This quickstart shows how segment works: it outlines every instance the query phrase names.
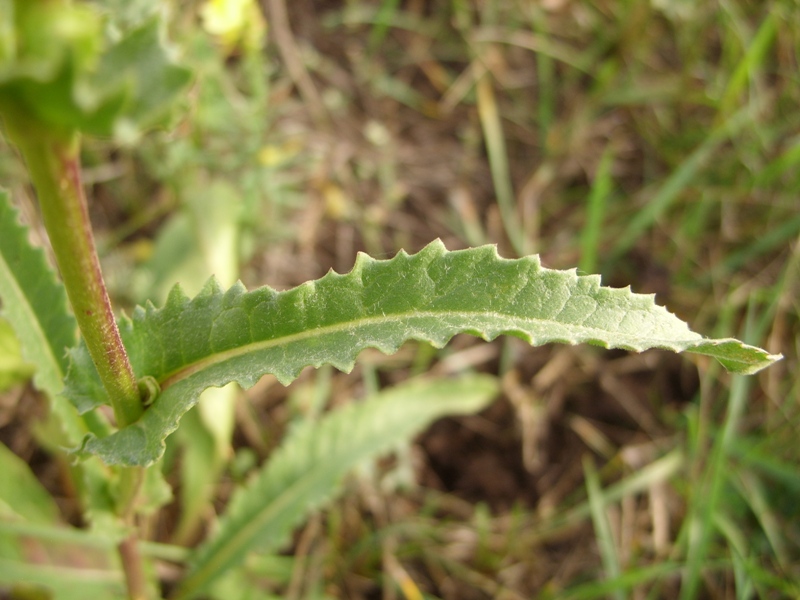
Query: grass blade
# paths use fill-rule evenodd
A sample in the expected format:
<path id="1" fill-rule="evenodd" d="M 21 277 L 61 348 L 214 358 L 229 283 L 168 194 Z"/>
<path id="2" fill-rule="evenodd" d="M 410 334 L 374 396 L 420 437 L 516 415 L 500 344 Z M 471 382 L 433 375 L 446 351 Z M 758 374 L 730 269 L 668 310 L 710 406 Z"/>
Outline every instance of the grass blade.
<path id="1" fill-rule="evenodd" d="M 485 140 L 492 178 L 500 214 L 506 233 L 516 253 L 521 256 L 526 254 L 526 245 L 523 231 L 519 224 L 517 216 L 515 196 L 513 190 L 506 146 L 496 100 L 489 74 L 484 74 L 477 80 L 477 103 L 480 120 Z"/>
<path id="2" fill-rule="evenodd" d="M 752 119 L 752 107 L 745 107 L 733 115 L 713 131 L 680 165 L 660 186 L 653 197 L 635 214 L 617 242 L 613 255 L 619 256 L 631 248 L 636 243 L 637 239 L 661 217 L 701 171 L 719 146 L 743 128 Z"/>
<path id="3" fill-rule="evenodd" d="M 620 564 L 615 542 L 613 538 L 610 525 L 605 510 L 605 504 L 598 474 L 589 457 L 584 457 L 583 463 L 589 504 L 597 542 L 601 556 L 606 578 L 610 580 L 620 577 L 622 570 Z M 624 600 L 626 596 L 621 589 L 611 590 L 611 595 L 617 600 Z"/>
<path id="4" fill-rule="evenodd" d="M 588 201 L 588 208 L 586 222 L 581 235 L 581 256 L 579 268 L 583 273 L 591 273 L 596 271 L 598 260 L 600 232 L 602 227 L 608 197 L 612 189 L 613 183 L 611 170 L 614 157 L 612 149 L 609 144 L 601 158 Z"/>

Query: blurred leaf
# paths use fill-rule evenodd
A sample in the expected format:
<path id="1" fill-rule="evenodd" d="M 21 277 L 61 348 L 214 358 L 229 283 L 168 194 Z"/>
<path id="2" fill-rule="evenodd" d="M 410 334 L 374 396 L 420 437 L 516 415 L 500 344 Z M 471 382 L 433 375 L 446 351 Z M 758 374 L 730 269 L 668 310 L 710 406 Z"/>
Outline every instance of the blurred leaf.
<path id="1" fill-rule="evenodd" d="M 69 134 L 78 131 L 105 136 L 116 134 L 130 140 L 143 128 L 157 124 L 170 104 L 190 80 L 189 72 L 173 63 L 159 36 L 159 20 L 152 19 L 130 32 L 104 52 L 100 14 L 87 5 L 15 1 L 8 12 L 0 15 L 0 29 L 11 32 L 0 56 L 0 112 L 5 118 L 9 133 L 15 139 Z"/>
<path id="2" fill-rule="evenodd" d="M 209 181 L 196 181 L 185 191 L 186 209 L 190 217 L 195 240 L 206 265 L 204 281 L 210 271 L 225 288 L 237 281 L 239 271 L 238 260 L 238 239 L 241 203 L 239 190 L 225 179 L 216 178 Z"/>
<path id="3" fill-rule="evenodd" d="M 100 20 L 97 14 L 86 5 L 18 0 L 4 0 L 0 17 L 0 31 L 4 32 L 3 42 L 0 48 L 0 84 L 7 84 L 16 80 L 53 81 L 61 70 L 70 69 L 78 72 L 90 69 L 96 62 L 99 49 Z"/>
<path id="4" fill-rule="evenodd" d="M 0 318 L 0 391 L 6 390 L 14 385 L 28 380 L 35 372 L 35 366 L 22 358 L 21 347 L 13 329 L 6 319 Z"/>
<path id="5" fill-rule="evenodd" d="M 0 487 L 0 589 L 10 586 L 14 590 L 10 598 L 51 598 L 61 600 L 82 600 L 88 592 L 96 600 L 120 598 L 123 590 L 121 572 L 115 567 L 113 539 L 100 532 L 89 532 L 73 529 L 60 523 L 60 510 L 54 499 L 34 475 L 27 463 L 0 443 L 0 471 L 3 475 L 3 483 Z"/>
<path id="6" fill-rule="evenodd" d="M 612 580 L 621 576 L 622 572 L 619 555 L 612 532 L 611 524 L 605 511 L 606 503 L 599 476 L 590 456 L 584 456 L 583 465 L 589 504 L 599 552 L 601 557 L 606 580 Z M 618 600 L 623 600 L 627 596 L 618 588 L 608 595 Z"/>
<path id="7" fill-rule="evenodd" d="M 49 493 L 42 485 L 31 471 L 27 463 L 15 454 L 4 444 L 0 443 L 0 470 L 3 474 L 4 482 L 0 489 L 0 520 L 19 519 L 30 522 L 44 524 L 56 523 L 59 519 L 60 510 Z"/>
<path id="8" fill-rule="evenodd" d="M 279 550 L 287 541 L 292 530 L 311 512 L 338 495 L 342 477 L 354 467 L 408 441 L 436 419 L 445 415 L 474 413 L 485 407 L 499 390 L 495 379 L 485 376 L 471 376 L 456 380 L 418 381 L 393 388 L 361 403 L 348 405 L 316 421 L 305 421 L 295 428 L 253 481 L 234 495 L 216 533 L 199 548 L 179 597 L 194 596 L 230 567 L 242 561 L 248 551 L 255 549 L 265 552 Z"/>
<path id="9" fill-rule="evenodd" d="M 98 86 L 103 84 L 110 88 L 123 86 L 126 90 L 126 104 L 117 119 L 123 121 L 125 127 L 139 128 L 157 124 L 172 102 L 189 82 L 192 74 L 186 69 L 175 65 L 159 36 L 159 20 L 152 19 L 143 26 L 134 30 L 104 54 L 94 80 Z M 96 131 L 100 135 L 110 132 Z M 120 127 L 120 123 L 116 122 L 115 127 Z"/>
<path id="10" fill-rule="evenodd" d="M 77 423 L 73 408 L 58 396 L 63 387 L 63 378 L 66 371 L 66 350 L 77 342 L 76 325 L 73 318 L 67 311 L 66 293 L 47 263 L 43 252 L 29 243 L 27 229 L 18 223 L 17 213 L 11 206 L 7 194 L 0 190 L 0 298 L 3 302 L 3 314 L 13 326 L 20 340 L 23 358 L 37 367 L 33 382 L 52 399 L 54 409 L 62 419 L 71 443 L 77 443 L 84 431 Z"/>
<path id="11" fill-rule="evenodd" d="M 9 539 L 20 540 L 21 555 L 13 556 L 5 553 L 0 556 L 0 589 L 11 592 L 10 598 L 46 598 L 54 600 L 84 600 L 88 597 L 94 600 L 115 600 L 125 597 L 124 575 L 116 563 L 113 540 L 100 535 L 64 526 L 0 522 L 0 549 Z"/>

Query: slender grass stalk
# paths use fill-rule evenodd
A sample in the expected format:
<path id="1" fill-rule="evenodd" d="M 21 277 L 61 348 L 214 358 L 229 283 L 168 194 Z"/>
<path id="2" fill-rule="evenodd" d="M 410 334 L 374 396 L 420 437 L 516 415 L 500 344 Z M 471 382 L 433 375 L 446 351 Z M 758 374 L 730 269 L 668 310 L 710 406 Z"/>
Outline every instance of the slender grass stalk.
<path id="1" fill-rule="evenodd" d="M 376 15 L 376 21 L 370 32 L 368 42 L 368 46 L 370 53 L 374 53 L 383 41 L 390 27 L 395 20 L 399 5 L 399 0 L 384 0 L 381 4 Z"/>
<path id="2" fill-rule="evenodd" d="M 491 173 L 503 226 L 515 252 L 521 256 L 526 255 L 525 239 L 517 217 L 515 196 L 513 191 L 506 147 L 501 121 L 493 88 L 489 75 L 485 74 L 477 82 L 477 101 L 479 116 L 485 138 Z"/>
<path id="3" fill-rule="evenodd" d="M 613 185 L 611 170 L 614 156 L 612 148 L 608 146 L 601 158 L 588 201 L 588 211 L 585 225 L 580 237 L 581 247 L 581 257 L 579 267 L 582 272 L 589 273 L 595 272 L 598 261 L 600 235 L 605 213 L 607 199 L 611 192 Z"/>
<path id="4" fill-rule="evenodd" d="M 703 571 L 709 561 L 712 544 L 716 535 L 720 533 L 715 524 L 718 520 L 718 515 L 723 512 L 723 493 L 725 486 L 731 483 L 732 471 L 730 460 L 740 435 L 739 430 L 747 410 L 747 403 L 753 380 L 735 375 L 731 378 L 727 412 L 720 434 L 716 438 L 710 450 L 707 466 L 703 475 L 703 491 L 695 494 L 691 509 L 694 514 L 687 520 L 689 536 L 686 560 L 687 565 L 680 592 L 680 600 L 689 600 L 696 597 L 700 590 Z M 752 301 L 748 306 L 748 311 L 743 339 L 750 340 L 763 338 L 768 321 L 758 322 L 755 313 L 755 305 Z M 774 528 L 766 534 L 768 539 L 773 544 L 779 559 L 782 549 Z M 764 517 L 752 504 L 758 518 Z M 748 495 L 748 502 L 754 502 Z"/>
<path id="5" fill-rule="evenodd" d="M 551 55 L 545 52 L 536 52 L 537 98 L 537 123 L 541 147 L 546 151 L 548 147 L 547 138 L 556 117 L 558 83 L 556 76 L 556 59 Z M 540 12 L 539 6 L 532 5 L 531 27 L 535 35 L 547 38 L 547 26 L 542 16 L 535 14 Z"/>
<path id="6" fill-rule="evenodd" d="M 614 257 L 619 257 L 631 248 L 641 236 L 661 218 L 680 196 L 694 181 L 699 173 L 704 169 L 719 147 L 752 121 L 753 110 L 749 106 L 739 110 L 710 132 L 704 141 L 660 184 L 652 197 L 630 221 L 620 236 L 612 253 Z"/>
<path id="7" fill-rule="evenodd" d="M 720 102 L 719 116 L 723 117 L 732 113 L 737 100 L 747 84 L 760 67 L 762 67 L 767 55 L 775 40 L 777 31 L 777 26 L 775 18 L 770 12 L 763 21 L 742 59 L 736 67 L 729 80 Z"/>
<path id="8" fill-rule="evenodd" d="M 599 477 L 594 465 L 588 456 L 584 456 L 583 464 L 589 503 L 595 534 L 605 573 L 607 579 L 612 580 L 618 578 L 622 575 L 622 571 L 616 546 L 605 510 L 606 505 L 601 488 Z M 628 596 L 620 589 L 616 589 L 610 595 L 616 600 L 623 600 Z"/>

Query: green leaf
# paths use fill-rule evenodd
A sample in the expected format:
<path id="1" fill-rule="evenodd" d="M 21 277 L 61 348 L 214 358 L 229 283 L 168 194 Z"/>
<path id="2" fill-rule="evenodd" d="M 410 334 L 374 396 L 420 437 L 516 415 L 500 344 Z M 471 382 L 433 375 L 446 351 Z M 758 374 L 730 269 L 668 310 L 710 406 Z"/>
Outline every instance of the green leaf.
<path id="1" fill-rule="evenodd" d="M 6 391 L 15 385 L 29 380 L 35 372 L 35 368 L 32 364 L 25 362 L 22 356 L 20 344 L 10 323 L 5 319 L 0 317 L 0 392 Z"/>
<path id="2" fill-rule="evenodd" d="M 90 69 L 96 61 L 101 37 L 101 24 L 97 13 L 85 5 L 24 0 L 4 0 L 0 6 L 3 10 L 0 14 L 0 30 L 4 34 L 0 47 L 0 85 L 24 79 L 43 82 L 56 79 L 60 70 L 69 69 L 78 72 Z"/>
<path id="3" fill-rule="evenodd" d="M 53 429 L 48 426 L 44 435 L 49 449 L 78 445 L 90 429 L 100 431 L 108 425 L 96 415 L 86 415 L 83 420 L 73 405 L 61 393 L 67 366 L 67 349 L 75 345 L 77 338 L 77 326 L 67 307 L 66 292 L 46 261 L 43 251 L 31 245 L 28 239 L 28 229 L 19 224 L 16 211 L 12 208 L 7 194 L 0 189 L 0 297 L 3 317 L 12 325 L 20 342 L 23 357 L 35 367 L 34 384 L 49 397 Z M 91 519 L 96 520 L 101 514 L 108 514 L 111 507 L 104 503 L 104 491 L 108 485 L 106 468 L 98 459 L 75 465 L 75 481 L 86 508 L 92 512 Z"/>
<path id="4" fill-rule="evenodd" d="M 11 592 L 10 598 L 46 598 L 54 600 L 79 600 L 87 598 L 94 600 L 114 600 L 125 597 L 124 575 L 118 564 L 118 558 L 115 552 L 115 539 L 98 533 L 63 526 L 14 521 L 0 521 L 0 589 Z M 2 552 L 3 542 L 19 540 L 22 553 Z"/>
<path id="5" fill-rule="evenodd" d="M 297 426 L 267 462 L 266 467 L 244 488 L 233 495 L 227 511 L 215 533 L 197 551 L 179 597 L 190 597 L 201 591 L 219 575 L 243 559 L 248 551 L 256 549 L 262 552 L 278 551 L 287 541 L 293 529 L 311 512 L 338 495 L 343 477 L 354 467 L 405 443 L 435 420 L 446 415 L 475 413 L 487 405 L 498 392 L 498 384 L 494 378 L 476 375 L 454 380 L 419 380 L 393 388 L 363 402 L 351 404 L 326 415 L 318 421 L 306 420 Z"/>
<path id="6" fill-rule="evenodd" d="M 392 354 L 406 339 L 424 340 L 440 348 L 456 333 L 469 333 L 490 341 L 501 334 L 515 335 L 534 345 L 556 342 L 573 344 L 586 343 L 641 352 L 651 347 L 713 355 L 729 369 L 741 373 L 753 373 L 781 358 L 731 339 L 709 340 L 689 330 L 686 324 L 654 302 L 654 296 L 633 294 L 629 289 L 601 288 L 599 276 L 578 276 L 574 270 L 558 271 L 542 268 L 536 256 L 513 260 L 500 258 L 493 246 L 450 252 L 437 240 L 413 256 L 402 252 L 391 260 L 377 261 L 362 254 L 349 274 L 330 272 L 323 278 L 280 293 L 266 287 L 248 293 L 239 283 L 224 293 L 212 279 L 195 299 L 188 299 L 178 286 L 172 290 L 164 308 L 137 308 L 132 319 L 123 319 L 119 327 L 137 377 L 152 376 L 161 384 L 162 394 L 138 422 L 106 438 L 86 440 L 83 450 L 101 455 L 108 463 L 147 465 L 161 457 L 165 437 L 175 429 L 182 414 L 193 405 L 201 390 L 235 381 L 247 388 L 268 372 L 285 384 L 293 380 L 304 366 L 328 364 L 349 372 L 359 351 L 370 346 Z M 82 411 L 105 401 L 84 347 L 74 352 L 66 393 Z"/>
<path id="7" fill-rule="evenodd" d="M 17 520 L 43 524 L 52 524 L 58 522 L 60 513 L 58 506 L 55 501 L 34 475 L 26 461 L 16 455 L 4 444 L 0 442 L 0 470 L 3 474 L 5 484 L 0 487 L 0 522 L 8 520 Z"/>
<path id="8" fill-rule="evenodd" d="M 71 134 L 77 131 L 106 136 L 115 134 L 130 138 L 142 128 L 157 124 L 170 104 L 190 80 L 190 72 L 174 64 L 159 37 L 159 22 L 154 17 L 106 48 L 99 12 L 88 5 L 18 0 L 11 2 L 6 13 L 0 15 L 0 30 L 9 34 L 0 45 L 0 115 L 5 118 L 9 134 L 16 140 Z"/>
<path id="9" fill-rule="evenodd" d="M 74 319 L 67 310 L 66 293 L 47 263 L 43 252 L 29 243 L 27 229 L 19 224 L 16 211 L 12 207 L 7 194 L 0 189 L 0 297 L 3 303 L 3 314 L 13 326 L 21 342 L 24 359 L 37 366 L 34 381 L 37 387 L 52 397 L 58 396 L 63 387 L 63 379 L 67 369 L 66 350 L 77 343 L 77 329 Z"/>
<path id="10" fill-rule="evenodd" d="M 126 103 L 117 118 L 116 128 L 125 127 L 136 129 L 158 123 L 166 110 L 192 78 L 188 70 L 173 63 L 159 36 L 159 21 L 153 18 L 142 26 L 134 30 L 103 55 L 97 72 L 93 80 L 98 89 L 126 88 Z M 110 132 L 100 130 L 94 132 L 102 135 Z"/>

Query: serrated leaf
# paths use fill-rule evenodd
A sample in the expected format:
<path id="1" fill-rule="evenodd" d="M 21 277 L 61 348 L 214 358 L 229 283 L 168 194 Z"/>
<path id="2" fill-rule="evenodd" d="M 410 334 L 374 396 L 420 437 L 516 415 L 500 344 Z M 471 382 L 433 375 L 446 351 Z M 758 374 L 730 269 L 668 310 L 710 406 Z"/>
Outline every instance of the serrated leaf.
<path id="1" fill-rule="evenodd" d="M 247 551 L 257 548 L 261 552 L 278 551 L 286 542 L 293 529 L 311 512 L 337 495 L 343 477 L 354 467 L 405 443 L 435 420 L 446 415 L 467 414 L 479 411 L 491 401 L 499 389 L 495 378 L 475 375 L 454 380 L 415 381 L 386 391 L 362 403 L 350 404 L 327 415 L 318 421 L 305 420 L 293 430 L 255 479 L 233 496 L 224 517 L 215 532 L 197 551 L 179 597 L 193 597 L 225 570 L 243 559 Z"/>
<path id="2" fill-rule="evenodd" d="M 138 422 L 106 438 L 87 440 L 83 449 L 113 463 L 148 465 L 163 453 L 163 440 L 174 430 L 181 415 L 193 405 L 201 390 L 235 381 L 247 388 L 269 372 L 285 384 L 293 380 L 303 367 L 329 363 L 341 370 L 350 371 L 359 352 L 369 346 L 390 354 L 408 339 L 422 340 L 441 348 L 456 333 L 469 333 L 490 341 L 501 334 L 515 335 L 534 345 L 556 342 L 574 344 L 587 343 L 636 351 L 655 348 L 701 353 L 716 357 L 731 371 L 751 374 L 781 358 L 731 339 L 711 340 L 691 331 L 685 323 L 654 302 L 654 296 L 600 286 L 600 276 L 578 276 L 574 270 L 559 271 L 543 268 L 536 256 L 513 260 L 500 258 L 493 245 L 449 253 L 439 240 L 412 256 L 402 251 L 391 260 L 378 261 L 360 253 L 352 271 L 344 276 L 331 271 L 323 278 L 280 293 L 266 287 L 248 293 L 239 283 L 224 293 L 212 279 L 195 299 L 188 299 L 178 286 L 172 290 L 164 308 L 137 308 L 132 319 L 123 319 L 119 326 L 136 375 L 153 377 L 161 384 L 162 394 Z M 68 377 L 67 394 L 84 411 L 103 401 L 84 348 L 76 350 Z"/>
<path id="3" fill-rule="evenodd" d="M 16 332 L 21 344 L 24 358 L 37 367 L 33 382 L 53 399 L 63 390 L 63 381 L 67 368 L 66 350 L 75 345 L 77 338 L 77 326 L 67 309 L 66 293 L 50 268 L 41 249 L 33 247 L 28 240 L 28 230 L 19 224 L 16 211 L 12 207 L 7 194 L 0 189 L 0 297 L 4 314 Z M 75 430 L 72 441 L 79 439 L 80 433 Z M 67 404 L 66 409 L 73 410 Z"/>

